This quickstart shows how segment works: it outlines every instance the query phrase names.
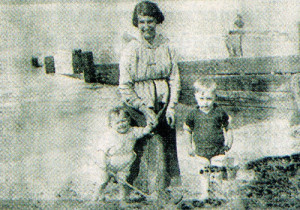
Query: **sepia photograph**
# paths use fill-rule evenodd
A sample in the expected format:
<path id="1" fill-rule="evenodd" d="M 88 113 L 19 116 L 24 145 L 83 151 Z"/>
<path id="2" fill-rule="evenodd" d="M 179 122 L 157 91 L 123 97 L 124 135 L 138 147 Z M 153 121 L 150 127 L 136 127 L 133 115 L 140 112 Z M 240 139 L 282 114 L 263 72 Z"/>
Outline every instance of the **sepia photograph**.
<path id="1" fill-rule="evenodd" d="M 65 0 L 0 0 L 0 97 L 1 101 L 0 170 L 0 209 L 148 209 L 152 210 L 195 209 L 231 209 L 235 210 L 262 209 L 300 209 L 300 3 L 296 0 Z"/>

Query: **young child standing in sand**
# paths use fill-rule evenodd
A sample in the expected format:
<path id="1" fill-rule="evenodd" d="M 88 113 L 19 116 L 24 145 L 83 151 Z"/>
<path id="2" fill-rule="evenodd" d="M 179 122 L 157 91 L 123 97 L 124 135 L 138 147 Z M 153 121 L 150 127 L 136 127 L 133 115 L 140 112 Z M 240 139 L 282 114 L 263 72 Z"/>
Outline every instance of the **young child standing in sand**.
<path id="1" fill-rule="evenodd" d="M 225 142 L 225 135 L 227 135 L 229 130 L 229 115 L 220 107 L 215 103 L 216 95 L 216 83 L 208 79 L 200 79 L 194 83 L 195 91 L 195 96 L 198 106 L 193 109 L 188 115 L 184 125 L 184 129 L 189 142 L 188 151 L 189 155 L 197 159 L 197 166 L 190 166 L 192 167 L 196 167 L 196 172 L 200 180 L 199 170 L 211 164 L 211 159 L 216 156 L 223 155 L 232 147 L 232 138 L 226 138 Z M 195 186 L 202 192 L 195 199 L 203 200 L 208 198 L 208 183 L 202 179 L 200 186 Z"/>
<path id="2" fill-rule="evenodd" d="M 127 184 L 126 180 L 130 172 L 130 168 L 132 164 L 136 158 L 136 155 L 134 151 L 134 147 L 137 140 L 147 135 L 151 135 L 152 128 L 151 124 L 145 127 L 130 127 L 130 117 L 128 113 L 123 106 L 117 106 L 109 112 L 109 124 L 111 129 L 105 134 L 102 136 L 105 138 L 104 141 L 99 142 L 100 144 L 97 149 L 101 158 L 98 159 L 101 161 L 96 164 L 103 169 L 106 173 L 102 176 L 102 183 L 100 183 L 100 187 L 99 191 L 98 200 L 104 200 L 104 191 L 111 177 L 115 177 L 116 181 L 120 184 L 120 190 L 121 202 L 125 202 L 127 198 L 127 191 L 125 187 Z"/>

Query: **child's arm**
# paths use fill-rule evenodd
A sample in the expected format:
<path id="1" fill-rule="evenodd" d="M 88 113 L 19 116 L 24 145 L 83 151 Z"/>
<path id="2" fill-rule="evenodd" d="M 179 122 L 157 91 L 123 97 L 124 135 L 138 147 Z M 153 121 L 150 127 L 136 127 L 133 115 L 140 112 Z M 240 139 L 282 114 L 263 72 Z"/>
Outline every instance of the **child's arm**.
<path id="1" fill-rule="evenodd" d="M 228 115 L 229 119 L 228 117 L 228 125 L 225 127 L 223 127 L 223 131 L 225 139 L 225 151 L 229 151 L 231 149 L 233 142 L 233 133 L 231 127 L 231 125 L 232 117 Z"/>
<path id="2" fill-rule="evenodd" d="M 192 136 L 192 131 L 185 123 L 184 125 L 184 130 L 186 137 L 187 135 L 188 143 L 188 152 L 190 156 L 195 156 L 195 147 Z"/>
<path id="3" fill-rule="evenodd" d="M 153 132 L 154 126 L 154 125 L 150 123 L 148 124 L 147 125 L 147 126 L 143 128 L 142 136 L 143 134 L 143 136 L 151 134 L 152 130 Z"/>
<path id="4" fill-rule="evenodd" d="M 133 127 L 134 137 L 135 135 L 135 140 L 137 140 L 143 137 L 148 135 L 152 135 L 152 133 L 150 132 L 152 132 L 154 128 L 152 124 L 149 123 L 146 127 Z"/>

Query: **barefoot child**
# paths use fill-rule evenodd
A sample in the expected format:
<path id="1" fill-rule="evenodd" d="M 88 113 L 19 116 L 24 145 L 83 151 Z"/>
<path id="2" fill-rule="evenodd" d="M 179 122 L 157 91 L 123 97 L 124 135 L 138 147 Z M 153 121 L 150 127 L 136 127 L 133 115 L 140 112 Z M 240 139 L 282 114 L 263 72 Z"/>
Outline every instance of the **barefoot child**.
<path id="1" fill-rule="evenodd" d="M 104 191 L 111 177 L 115 177 L 116 181 L 120 184 L 120 188 L 121 202 L 125 202 L 127 198 L 126 184 L 126 180 L 129 175 L 129 171 L 132 164 L 136 158 L 136 155 L 133 149 L 137 140 L 145 136 L 150 134 L 152 127 L 149 125 L 145 127 L 130 127 L 130 118 L 128 113 L 123 106 L 117 106 L 109 112 L 109 124 L 111 129 L 105 134 L 102 136 L 106 139 L 98 143 L 102 144 L 98 146 L 99 157 L 101 155 L 100 161 L 96 164 L 104 169 L 105 173 L 100 184 L 100 188 L 99 193 L 98 200 L 104 200 Z"/>
<path id="2" fill-rule="evenodd" d="M 200 79 L 194 83 L 195 91 L 195 96 L 198 106 L 193 109 L 188 115 L 184 127 L 185 132 L 189 142 L 188 153 L 193 159 L 197 159 L 197 164 L 190 167 L 195 167 L 199 175 L 199 170 L 209 166 L 213 157 L 220 155 L 224 155 L 231 147 L 232 143 L 232 139 L 228 138 L 226 143 L 224 135 L 228 134 L 229 122 L 229 116 L 224 110 L 215 103 L 216 95 L 216 83 L 207 79 Z M 202 191 L 195 199 L 203 200 L 208 198 L 208 186 L 207 179 L 202 179 L 201 186 L 195 186 L 197 189 Z"/>

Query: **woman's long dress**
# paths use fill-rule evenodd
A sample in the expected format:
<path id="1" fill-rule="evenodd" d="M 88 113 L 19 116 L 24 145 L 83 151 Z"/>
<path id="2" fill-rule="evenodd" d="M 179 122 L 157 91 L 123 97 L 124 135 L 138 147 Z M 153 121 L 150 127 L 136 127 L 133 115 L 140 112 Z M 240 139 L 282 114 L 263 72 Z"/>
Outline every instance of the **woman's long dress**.
<path id="1" fill-rule="evenodd" d="M 171 180 L 179 178 L 179 170 L 176 145 L 176 132 L 167 123 L 165 117 L 166 110 L 174 107 L 178 100 L 180 88 L 180 80 L 176 57 L 174 51 L 169 45 L 169 40 L 165 38 L 161 35 L 157 35 L 152 45 L 149 44 L 143 40 L 132 40 L 123 51 L 120 62 L 120 74 L 119 89 L 122 97 L 122 101 L 128 106 L 135 125 L 140 126 L 145 126 L 146 122 L 145 117 L 139 112 L 139 108 L 144 105 L 158 113 L 163 109 L 162 116 L 154 136 L 138 141 L 135 148 L 137 155 L 137 159 L 132 168 L 132 175 L 130 179 L 134 184 L 145 192 L 151 193 L 155 191 L 164 189 L 169 184 Z"/>

